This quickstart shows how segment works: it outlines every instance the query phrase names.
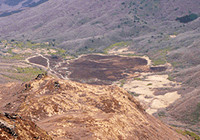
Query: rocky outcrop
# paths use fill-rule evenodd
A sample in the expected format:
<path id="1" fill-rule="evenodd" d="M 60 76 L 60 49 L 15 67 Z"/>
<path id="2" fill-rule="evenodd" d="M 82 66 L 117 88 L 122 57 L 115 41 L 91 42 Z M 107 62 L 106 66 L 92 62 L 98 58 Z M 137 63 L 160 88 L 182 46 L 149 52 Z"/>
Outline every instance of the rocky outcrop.
<path id="1" fill-rule="evenodd" d="M 28 120 L 26 120 L 22 118 L 16 114 L 2 113 L 0 113 L 0 139 L 3 140 L 23 140 L 41 139 L 44 140 L 50 140 L 52 139 L 45 131 L 41 129 L 34 123 Z"/>

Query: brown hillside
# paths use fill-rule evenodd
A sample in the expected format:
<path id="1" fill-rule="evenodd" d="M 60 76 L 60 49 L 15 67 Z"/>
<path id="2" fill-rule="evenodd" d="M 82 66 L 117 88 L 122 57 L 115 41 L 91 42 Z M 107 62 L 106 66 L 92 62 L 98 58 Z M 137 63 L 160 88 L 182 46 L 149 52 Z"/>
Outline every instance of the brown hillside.
<path id="1" fill-rule="evenodd" d="M 21 116 L 32 119 L 37 125 L 45 130 L 55 139 L 129 139 L 142 140 L 146 139 L 153 140 L 169 139 L 171 140 L 188 139 L 178 134 L 170 128 L 146 113 L 139 103 L 129 94 L 127 92 L 120 88 L 112 86 L 97 86 L 84 84 L 52 78 L 53 77 L 44 77 L 44 78 L 32 81 L 28 84 L 18 85 L 11 84 L 5 88 L 5 84 L 1 89 L 1 96 L 0 100 L 2 103 L 0 107 L 4 111 L 13 111 L 19 113 Z M 6 98 L 9 93 L 10 98 Z"/>
<path id="2" fill-rule="evenodd" d="M 16 114 L 0 113 L 0 140 L 30 140 L 35 139 L 48 140 L 52 140 L 45 131 L 41 130 L 36 124 L 28 120 L 25 120 Z"/>

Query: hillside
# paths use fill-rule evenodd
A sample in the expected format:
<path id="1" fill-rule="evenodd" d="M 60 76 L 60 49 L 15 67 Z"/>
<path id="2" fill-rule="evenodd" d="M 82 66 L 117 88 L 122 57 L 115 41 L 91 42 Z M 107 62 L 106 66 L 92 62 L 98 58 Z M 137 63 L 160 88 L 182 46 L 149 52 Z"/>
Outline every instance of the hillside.
<path id="1" fill-rule="evenodd" d="M 10 1 L 8 8 L 4 10 L 5 2 L 4 0 L 0 2 L 2 13 L 6 10 L 20 10 L 20 12 L 10 15 L 0 17 L 0 73 L 0 83 L 6 83 L 10 81 L 18 82 L 20 81 L 24 82 L 29 80 L 39 73 L 43 72 L 49 68 L 46 61 L 50 61 L 51 73 L 59 75 L 59 77 L 90 84 L 112 84 L 117 81 L 119 86 L 124 88 L 130 93 L 141 98 L 145 105 L 154 107 L 153 115 L 168 124 L 173 126 L 190 129 L 190 130 L 200 134 L 200 106 L 200 82 L 199 78 L 200 60 L 200 0 L 194 0 L 124 0 L 119 1 L 109 0 L 98 0 L 94 1 L 90 0 L 85 1 L 77 0 L 53 0 L 45 1 L 33 0 L 28 1 L 24 0 Z M 155 76 L 152 71 L 143 67 L 136 70 L 130 67 L 132 61 L 128 58 L 121 63 L 121 59 L 107 59 L 105 64 L 105 58 L 84 57 L 83 54 L 89 54 L 92 53 L 98 53 L 106 55 L 137 56 L 148 56 L 154 66 L 162 67 L 167 66 L 167 71 L 158 71 Z M 160 108 L 155 107 L 153 103 L 155 98 L 159 100 L 172 94 L 167 93 L 175 93 L 176 97 L 173 103 L 163 100 Z M 39 68 L 27 62 L 29 57 L 33 58 L 31 62 L 41 60 L 43 54 L 43 62 L 38 62 L 44 66 Z M 30 6 L 21 7 L 21 4 L 28 2 Z M 33 8 L 30 5 L 38 2 Z M 143 72 L 149 72 L 150 74 L 143 75 Z M 144 93 L 140 91 L 149 91 Z"/>
<path id="2" fill-rule="evenodd" d="M 136 139 L 147 139 L 151 140 L 160 139 L 168 139 L 172 140 L 185 139 L 189 139 L 179 134 L 153 117 L 147 114 L 142 107 L 132 96 L 122 89 L 114 86 L 95 86 L 57 79 L 50 77 L 37 77 L 39 78 L 23 85 L 8 84 L 6 85 L 1 85 L 1 102 L 0 110 L 7 111 L 11 111 L 20 114 L 22 117 L 31 119 L 40 127 L 47 131 L 54 139 Z"/>
<path id="3" fill-rule="evenodd" d="M 49 0 L 1 0 L 0 3 L 0 17 L 4 17 L 9 16 L 13 14 L 18 13 L 28 8 L 37 6 Z"/>
<path id="4" fill-rule="evenodd" d="M 78 51 L 88 52 L 90 48 L 94 48 L 98 52 L 110 44 L 123 40 L 131 40 L 144 35 L 146 39 L 152 36 L 158 36 L 161 32 L 163 37 L 169 34 L 173 34 L 174 32 L 181 33 L 189 31 L 198 28 L 199 19 L 197 19 L 188 26 L 177 21 L 176 18 L 187 15 L 191 13 L 200 14 L 199 8 L 200 4 L 199 0 L 185 1 L 177 0 L 174 2 L 173 0 L 155 1 L 149 1 L 145 0 L 141 1 L 136 0 L 134 1 L 127 0 L 119 1 L 100 0 L 96 1 L 88 0 L 86 3 L 79 0 L 50 0 L 38 6 L 7 17 L 2 17 L 0 23 L 1 28 L 0 30 L 1 38 L 20 39 L 24 40 L 26 39 L 38 41 L 55 40 L 63 47 L 71 52 Z"/>
<path id="5" fill-rule="evenodd" d="M 3 140 L 22 140 L 39 139 L 48 140 L 52 140 L 52 139 L 46 132 L 41 129 L 34 123 L 29 120 L 26 120 L 19 116 L 20 115 L 14 114 L 4 113 L 0 113 L 0 139 Z"/>

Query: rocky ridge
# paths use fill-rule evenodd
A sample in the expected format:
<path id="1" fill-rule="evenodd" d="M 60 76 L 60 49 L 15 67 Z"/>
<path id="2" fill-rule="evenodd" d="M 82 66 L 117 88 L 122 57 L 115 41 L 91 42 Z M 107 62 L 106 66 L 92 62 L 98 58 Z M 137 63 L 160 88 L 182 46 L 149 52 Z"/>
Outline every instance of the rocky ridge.
<path id="1" fill-rule="evenodd" d="M 133 139 L 137 140 L 146 139 L 152 140 L 159 139 L 169 139 L 173 140 L 183 139 L 187 139 L 187 138 L 175 132 L 175 131 L 153 117 L 147 114 L 141 105 L 129 94 L 121 88 L 113 86 L 102 86 L 83 84 L 75 82 L 53 78 L 51 77 L 42 76 L 28 83 L 20 85 L 13 85 L 8 89 L 18 89 L 17 93 L 16 95 L 16 90 L 10 91 L 9 93 L 13 100 L 5 100 L 6 96 L 1 93 L 1 100 L 2 104 L 0 108 L 4 111 L 12 111 L 21 115 L 22 117 L 33 120 L 38 126 L 45 130 L 55 139 Z"/>

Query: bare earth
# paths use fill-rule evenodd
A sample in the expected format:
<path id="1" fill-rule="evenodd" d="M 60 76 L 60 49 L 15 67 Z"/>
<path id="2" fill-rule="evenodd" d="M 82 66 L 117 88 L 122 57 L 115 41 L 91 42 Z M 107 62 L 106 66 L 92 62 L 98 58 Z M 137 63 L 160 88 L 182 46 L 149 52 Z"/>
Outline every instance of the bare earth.
<path id="1" fill-rule="evenodd" d="M 140 77 L 141 79 L 144 78 L 143 80 L 138 80 L 130 79 L 124 84 L 123 88 L 127 90 L 127 91 L 134 92 L 134 94 L 140 95 L 138 97 L 134 97 L 138 100 L 144 104 L 148 113 L 151 114 L 155 113 L 157 110 L 161 108 L 165 108 L 175 101 L 181 97 L 177 92 L 178 91 L 166 93 L 163 95 L 154 95 L 155 89 L 162 88 L 168 88 L 173 87 L 177 88 L 181 86 L 178 83 L 168 80 L 168 75 L 156 75 L 149 73 L 143 73 L 141 77 Z"/>

